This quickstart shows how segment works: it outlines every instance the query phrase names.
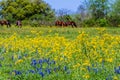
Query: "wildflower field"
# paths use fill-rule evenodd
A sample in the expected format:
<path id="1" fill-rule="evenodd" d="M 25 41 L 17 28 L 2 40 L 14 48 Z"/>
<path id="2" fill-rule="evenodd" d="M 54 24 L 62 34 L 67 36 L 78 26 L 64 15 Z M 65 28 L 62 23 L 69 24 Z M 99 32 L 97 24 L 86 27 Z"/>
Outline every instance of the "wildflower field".
<path id="1" fill-rule="evenodd" d="M 120 28 L 67 28 L 61 28 L 51 27 L 53 28 L 45 27 L 36 28 L 30 27 L 16 28 L 14 27 L 10 28 L 0 27 L 0 80 L 120 80 Z"/>

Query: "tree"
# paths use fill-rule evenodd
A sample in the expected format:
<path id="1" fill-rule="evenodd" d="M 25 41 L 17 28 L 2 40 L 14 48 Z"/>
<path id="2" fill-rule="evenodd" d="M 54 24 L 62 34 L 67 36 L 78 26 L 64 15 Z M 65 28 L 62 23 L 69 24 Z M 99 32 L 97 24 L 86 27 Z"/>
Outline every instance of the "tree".
<path id="1" fill-rule="evenodd" d="M 42 0 L 4 0 L 0 2 L 0 16 L 1 14 L 2 18 L 9 19 L 13 19 L 13 21 L 16 20 L 21 19 L 19 20 L 31 19 L 44 20 L 42 19 L 49 20 L 55 17 L 54 11 L 51 9 L 49 5 Z"/>
<path id="2" fill-rule="evenodd" d="M 108 12 L 109 7 L 108 6 L 108 0 L 89 0 L 89 10 L 92 16 L 95 20 L 105 18 Z"/>
<path id="3" fill-rule="evenodd" d="M 78 17 L 77 18 L 82 21 L 90 17 L 87 15 L 89 15 L 88 8 L 89 10 L 89 5 L 88 1 L 84 0 L 83 0 L 79 6 L 77 10 L 77 14 L 80 14 L 76 16 Z"/>
<path id="4" fill-rule="evenodd" d="M 114 4 L 113 5 L 113 15 L 119 15 L 120 17 L 120 0 L 116 0 Z"/>
<path id="5" fill-rule="evenodd" d="M 119 23 L 120 25 L 120 7 L 119 3 L 120 5 L 120 0 L 117 0 L 113 1 L 113 2 L 110 14 L 109 15 L 108 19 L 111 26 L 117 26 L 115 27 L 120 26 Z"/>

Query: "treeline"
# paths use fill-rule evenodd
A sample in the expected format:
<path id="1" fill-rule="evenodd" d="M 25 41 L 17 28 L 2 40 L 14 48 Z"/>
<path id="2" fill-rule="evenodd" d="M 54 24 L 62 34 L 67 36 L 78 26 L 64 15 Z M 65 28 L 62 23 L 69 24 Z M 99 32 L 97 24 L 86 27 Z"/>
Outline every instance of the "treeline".
<path id="1" fill-rule="evenodd" d="M 2 0 L 0 3 L 0 15 L 1 19 L 6 19 L 12 22 L 15 22 L 17 20 L 22 20 L 23 24 L 30 24 L 34 26 L 38 25 L 39 26 L 38 24 L 44 24 L 42 23 L 48 21 L 53 21 L 55 19 L 55 15 L 54 10 L 52 10 L 50 6 L 42 0 Z"/>
<path id="2" fill-rule="evenodd" d="M 102 26 L 100 27 L 105 26 L 109 26 L 116 27 L 120 26 L 120 7 L 119 3 L 120 5 L 120 0 L 84 0 L 82 4 L 79 6 L 78 11 L 79 15 L 77 15 L 78 19 L 81 20 L 81 22 L 80 20 L 82 26 Z"/>
<path id="3" fill-rule="evenodd" d="M 53 26 L 55 21 L 55 20 L 70 21 L 74 21 L 76 22 L 78 26 L 83 27 L 90 27 L 102 26 L 100 27 L 109 26 L 113 26 L 117 27 L 120 26 L 120 0 L 83 0 L 82 4 L 81 2 L 76 13 L 72 14 L 69 13 L 69 10 L 62 9 L 57 11 L 57 16 L 55 10 L 51 9 L 50 5 L 45 2 L 42 0 L 2 0 L 0 3 L 0 18 L 2 19 L 6 19 L 12 22 L 15 22 L 17 20 L 22 20 L 23 24 L 26 25 L 38 26 L 45 25 Z"/>

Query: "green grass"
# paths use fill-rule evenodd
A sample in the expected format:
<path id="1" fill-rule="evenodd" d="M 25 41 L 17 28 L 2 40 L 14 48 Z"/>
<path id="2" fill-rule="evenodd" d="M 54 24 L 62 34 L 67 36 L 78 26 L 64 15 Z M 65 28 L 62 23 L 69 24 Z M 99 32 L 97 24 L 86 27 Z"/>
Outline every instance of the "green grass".
<path id="1" fill-rule="evenodd" d="M 34 35 L 31 35 L 31 31 L 35 30 L 35 31 L 39 32 L 42 31 L 43 32 L 42 35 L 43 36 L 49 35 L 54 36 L 55 34 L 59 34 L 59 36 L 64 36 L 66 38 L 70 39 L 74 39 L 80 34 L 78 32 L 84 31 L 90 35 L 90 36 L 94 36 L 99 35 L 97 30 L 93 27 L 92 29 L 92 27 L 88 28 L 76 28 L 66 27 L 68 28 L 53 27 L 52 28 L 50 27 L 44 26 L 46 27 L 35 27 L 23 26 L 23 28 L 19 28 L 12 26 L 12 28 L 7 28 L 4 26 L 0 26 L 0 36 L 3 37 L 8 37 L 12 35 L 14 33 L 16 33 L 22 37 L 29 35 L 29 36 L 34 37 Z M 113 35 L 120 35 L 120 28 L 112 27 L 107 27 L 105 32 L 106 32 Z M 51 30 L 53 31 L 49 33 L 49 30 Z"/>

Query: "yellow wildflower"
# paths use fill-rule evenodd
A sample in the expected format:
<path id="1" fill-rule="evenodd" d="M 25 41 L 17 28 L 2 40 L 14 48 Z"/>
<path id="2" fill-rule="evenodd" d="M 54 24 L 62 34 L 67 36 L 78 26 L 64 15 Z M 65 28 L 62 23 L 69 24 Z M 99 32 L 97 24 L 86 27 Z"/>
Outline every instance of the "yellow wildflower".
<path id="1" fill-rule="evenodd" d="M 83 75 L 83 78 L 87 78 L 86 79 L 90 78 L 90 75 L 88 74 Z"/>
<path id="2" fill-rule="evenodd" d="M 16 60 L 15 65 L 19 63 L 22 63 L 24 61 L 21 59 L 17 61 Z"/>

